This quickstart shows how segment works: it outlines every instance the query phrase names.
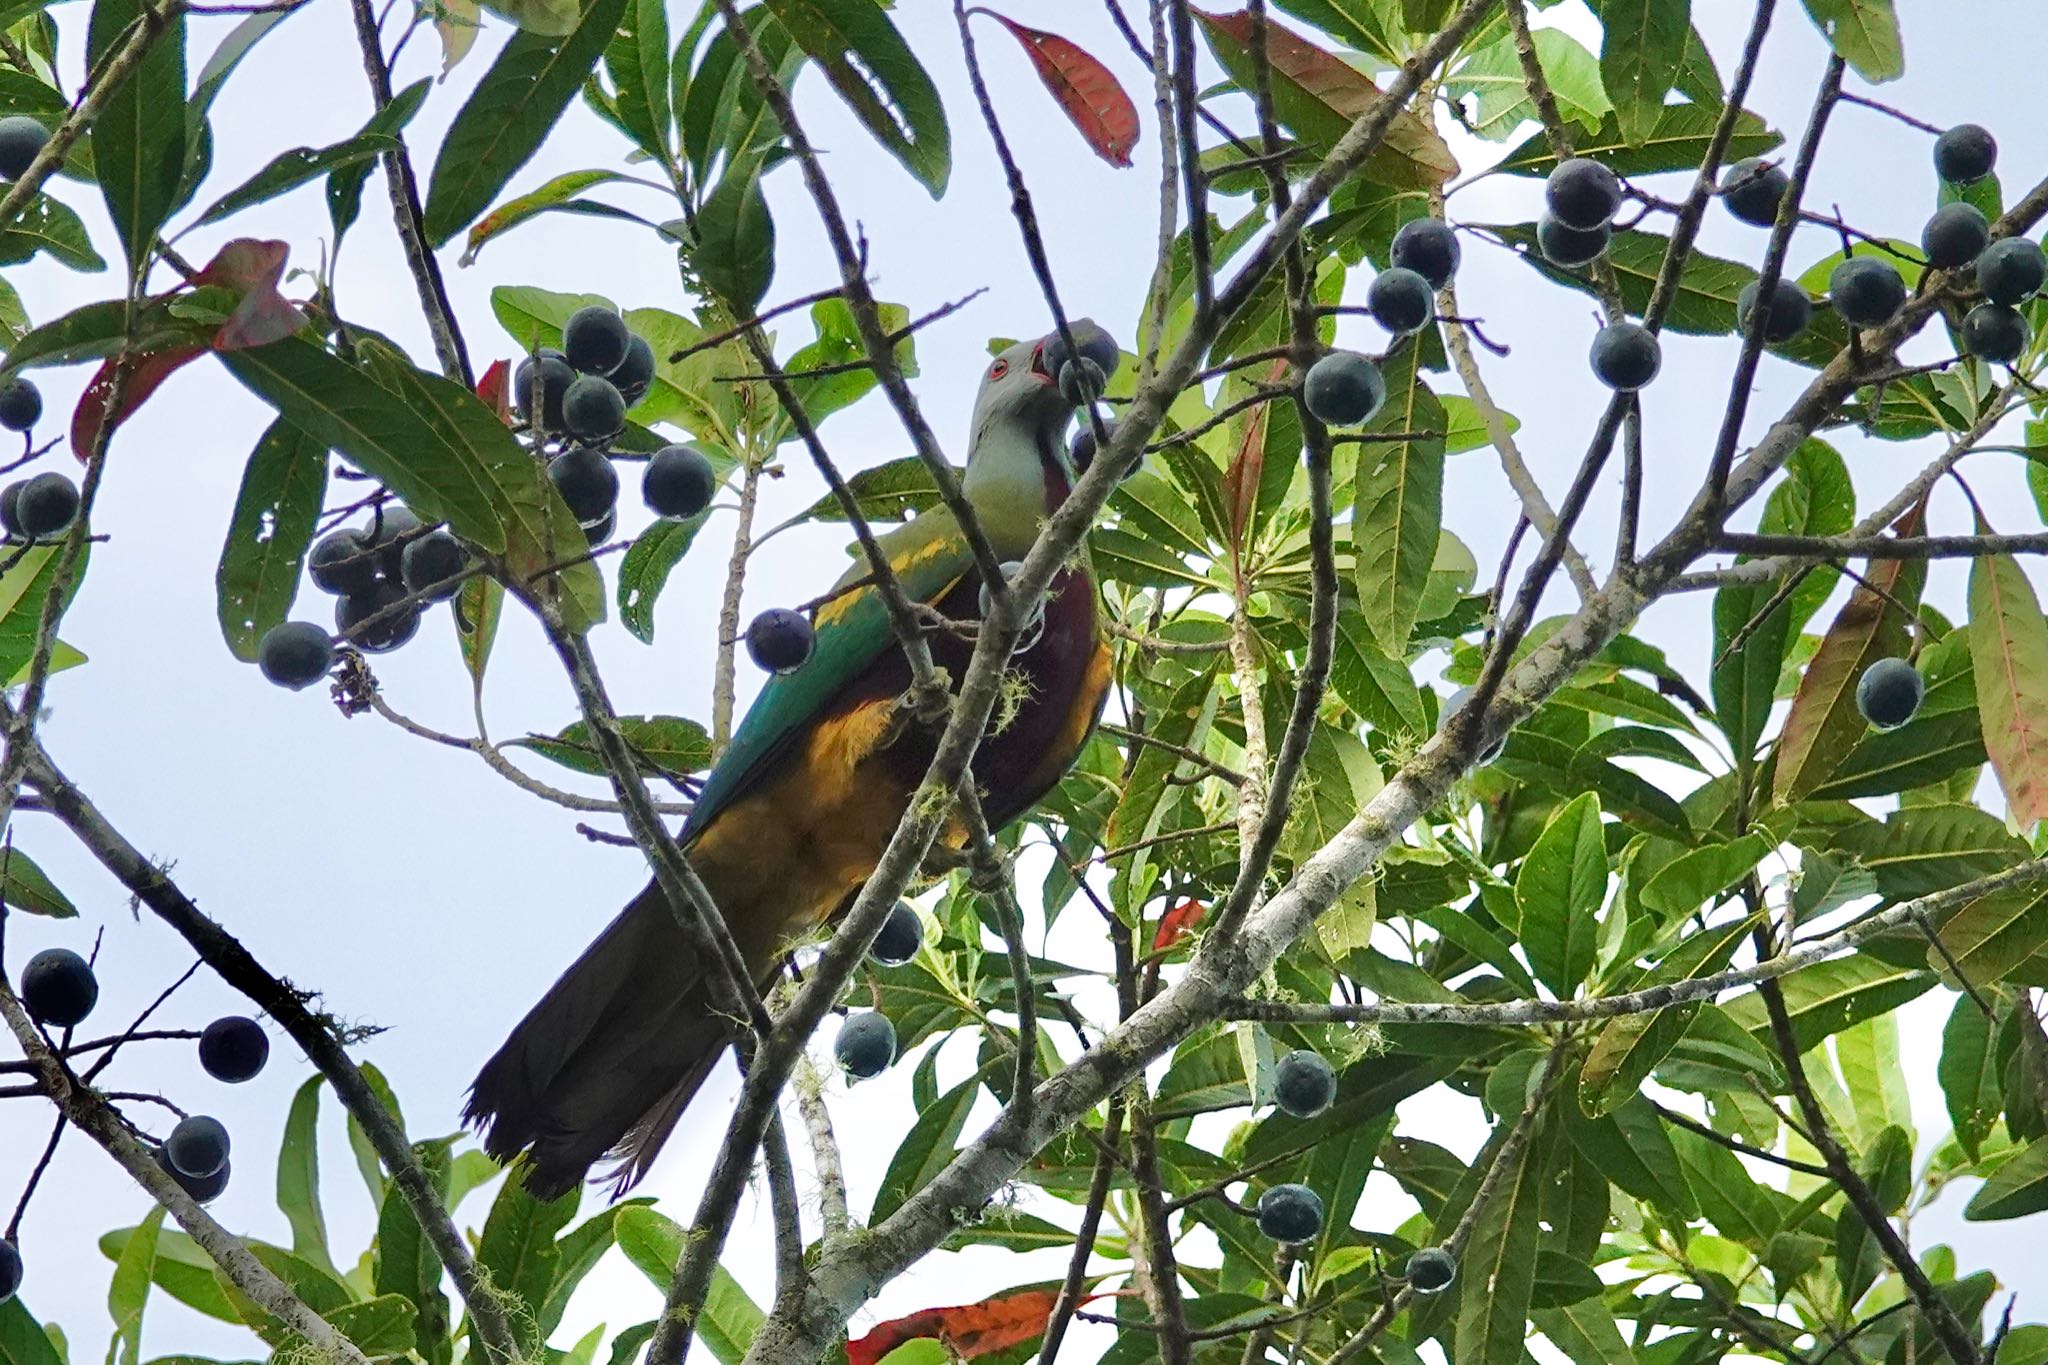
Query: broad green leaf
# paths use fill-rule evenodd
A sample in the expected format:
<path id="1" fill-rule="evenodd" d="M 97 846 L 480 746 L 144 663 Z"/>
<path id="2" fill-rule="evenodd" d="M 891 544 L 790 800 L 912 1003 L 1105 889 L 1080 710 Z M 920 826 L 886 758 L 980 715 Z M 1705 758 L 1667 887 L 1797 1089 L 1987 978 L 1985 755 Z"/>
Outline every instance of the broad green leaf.
<path id="1" fill-rule="evenodd" d="M 57 544 L 41 544 L 9 552 L 6 558 L 16 561 L 0 573 L 0 675 L 12 679 L 32 664 L 41 612 L 57 577 L 61 547 Z M 91 547 L 85 546 L 64 595 L 67 601 L 74 596 L 83 580 L 90 559 Z"/>
<path id="2" fill-rule="evenodd" d="M 1531 1321 L 1546 1338 L 1575 1365 L 1633 1365 L 1635 1358 L 1621 1334 L 1613 1313 L 1602 1301 L 1588 1300 L 1558 1308 L 1532 1310 Z"/>
<path id="3" fill-rule="evenodd" d="M 107 263 L 92 246 L 83 222 L 75 211 L 50 195 L 38 193 L 18 214 L 12 223 L 0 228 L 0 266 L 26 263 L 40 251 L 72 269 L 89 273 L 104 270 Z"/>
<path id="4" fill-rule="evenodd" d="M 402 1190 L 393 1182 L 386 1190 L 379 1210 L 373 1258 L 372 1289 L 377 1296 L 400 1295 L 412 1304 L 414 1345 L 426 1365 L 448 1365 L 453 1360 L 449 1303 L 441 1288 L 443 1268 L 434 1250 L 422 1232 Z M 438 1186 L 445 1177 L 448 1157 L 447 1143 L 421 1143 L 415 1149 L 429 1175 Z"/>
<path id="5" fill-rule="evenodd" d="M 1901 900 L 1923 895 L 1994 873 L 2015 864 L 2027 855 L 2026 845 L 2008 832 L 2002 820 L 1976 807 L 1957 804 L 1911 806 L 1895 811 L 1881 824 L 1866 822 L 1846 828 L 1837 837 L 1835 848 L 1852 853 L 1875 878 L 1880 893 Z"/>
<path id="6" fill-rule="evenodd" d="M 1602 1117 L 1589 1117 L 1568 1105 L 1566 1121 L 1571 1140 L 1617 1187 L 1684 1220 L 1697 1215 L 1697 1206 L 1683 1175 L 1665 1123 L 1648 1100 L 1636 1094 Z"/>
<path id="7" fill-rule="evenodd" d="M 813 60 L 871 134 L 905 166 L 936 199 L 944 191 L 950 171 L 950 136 L 942 103 L 928 74 L 897 30 L 886 9 L 872 5 L 835 3 L 831 0 L 764 0 L 764 7 L 777 18 L 796 44 Z"/>
<path id="8" fill-rule="evenodd" d="M 695 1326 L 697 1339 L 721 1365 L 738 1365 L 766 1316 L 721 1265 L 714 1267 L 711 1288 Z M 658 1289 L 667 1290 L 683 1246 L 684 1228 L 644 1205 L 620 1209 L 615 1222 L 615 1236 L 622 1252 Z"/>
<path id="9" fill-rule="evenodd" d="M 87 304 L 23 333 L 8 350 L 5 363 L 10 373 L 34 366 L 73 364 L 113 356 L 123 348 L 128 335 L 126 301 L 118 299 Z M 152 351 L 210 344 L 217 326 L 181 317 L 158 303 L 143 303 L 135 313 L 134 344 L 139 351 Z"/>
<path id="10" fill-rule="evenodd" d="M 1670 917 L 1689 914 L 1706 902 L 1712 901 L 1749 874 L 1771 850 L 1771 840 L 1753 831 L 1732 842 L 1711 844 L 1683 854 L 1657 871 L 1638 891 L 1643 904 Z"/>
<path id="11" fill-rule="evenodd" d="M 395 1295 L 384 1295 L 329 1311 L 322 1315 L 367 1355 L 374 1357 L 403 1356 L 415 1348 L 415 1306 L 407 1298 Z"/>
<path id="12" fill-rule="evenodd" d="M 586 1276 L 615 1243 L 617 1216 L 628 1208 L 649 1205 L 653 1200 L 642 1198 L 604 1209 L 564 1235 L 557 1242 L 558 1257 L 554 1279 L 543 1302 L 536 1306 L 540 1338 L 545 1341 L 559 1325 L 573 1295 Z"/>
<path id="13" fill-rule="evenodd" d="M 454 599 L 453 608 L 460 652 L 475 689 L 480 692 L 484 675 L 503 613 L 504 587 L 497 579 L 480 575 L 464 582 Z"/>
<path id="14" fill-rule="evenodd" d="M 1444 488 L 1444 442 L 1438 435 L 1369 441 L 1359 447 L 1352 535 L 1360 607 L 1384 653 L 1403 658 L 1438 546 Z M 1445 426 L 1444 408 L 1419 375 L 1411 346 L 1404 361 L 1388 367 L 1389 400 L 1364 430 L 1368 436 L 1398 433 L 1441 433 Z"/>
<path id="15" fill-rule="evenodd" d="M 570 33 L 576 25 L 579 9 L 576 0 L 487 0 L 483 7 L 511 21 L 524 31 L 558 36 Z M 469 12 L 474 15 L 474 6 Z"/>
<path id="16" fill-rule="evenodd" d="M 689 519 L 658 521 L 635 539 L 623 558 L 618 574 L 617 596 L 621 622 L 642 642 L 651 644 L 654 632 L 653 608 L 673 568 L 688 550 L 710 514 L 708 510 Z"/>
<path id="17" fill-rule="evenodd" d="M 360 1177 L 374 1204 L 381 1209 L 388 1193 L 388 1181 L 375 1145 L 353 1113 L 349 1113 L 345 1127 L 350 1147 Z M 373 1063 L 363 1062 L 360 1067 L 365 1082 L 402 1131 L 404 1127 L 402 1108 L 386 1080 Z M 478 1157 L 488 1164 L 492 1175 L 496 1174 L 496 1166 L 478 1153 Z M 449 1209 L 455 1206 L 455 1194 L 449 1195 Z"/>
<path id="18" fill-rule="evenodd" d="M 1444 83 L 1445 92 L 1454 100 L 1467 101 L 1469 130 L 1491 141 L 1506 140 L 1538 116 L 1528 91 L 1513 36 L 1506 33 L 1471 54 Z M 1602 84 L 1598 58 L 1560 28 L 1541 28 L 1533 35 L 1540 63 L 1563 117 L 1594 130 L 1613 107 Z"/>
<path id="19" fill-rule="evenodd" d="M 0 1304 L 0 1361 L 7 1365 L 65 1365 L 65 1359 L 58 1351 L 42 1324 L 38 1323 L 18 1297 L 13 1297 Z"/>
<path id="20" fill-rule="evenodd" d="M 2021 1217 L 2048 1208 L 2048 1139 L 2034 1141 L 2013 1155 L 1997 1168 L 1964 1209 L 1963 1218 L 1972 1221 L 1992 1221 Z"/>
<path id="21" fill-rule="evenodd" d="M 1570 998 L 1592 970 L 1598 935 L 1596 916 L 1606 896 L 1608 870 L 1599 800 L 1588 792 L 1556 811 L 1523 861 L 1515 882 L 1515 901 L 1520 917 L 1517 934 L 1537 976 L 1561 998 Z"/>
<path id="22" fill-rule="evenodd" d="M 1777 744 L 1774 798 L 1781 804 L 1792 802 L 1821 786 L 1868 728 L 1855 703 L 1856 686 L 1864 670 L 1879 658 L 1903 656 L 1909 642 L 1910 622 L 1902 617 L 1900 608 L 1912 609 L 1926 576 L 1924 561 L 1887 560 L 1870 562 L 1864 571 L 1869 586 L 1859 585 L 1837 615 L 1803 674 Z M 1896 528 L 1900 534 L 1917 534 L 1923 519 L 1918 506 L 1904 515 Z"/>
<path id="23" fill-rule="evenodd" d="M 1676 79 L 1690 34 L 1690 0 L 1601 0 L 1597 7 L 1603 28 L 1600 68 L 1601 84 L 1613 105 L 1621 134 L 1632 142 L 1646 140 L 1654 133 L 1666 107 L 1666 96 Z"/>
<path id="24" fill-rule="evenodd" d="M 1854 1137 L 1866 1146 L 1891 1127 L 1910 1129 L 1912 1116 L 1900 1054 L 1898 1020 L 1892 1015 L 1877 1015 L 1837 1034 L 1834 1041 L 1836 1059 L 1855 1119 Z"/>
<path id="25" fill-rule="evenodd" d="M 295 1095 L 289 1111 L 279 1153 L 275 1187 L 277 1205 L 292 1227 L 294 1254 L 332 1272 L 333 1265 L 328 1252 L 326 1227 L 319 1197 L 317 1122 L 322 1078 L 316 1075 L 304 1082 Z"/>
<path id="26" fill-rule="evenodd" d="M 2003 1104 L 1999 1062 L 1993 1044 L 1994 1022 L 1968 994 L 1960 994 L 1944 1028 L 1937 1074 L 1957 1143 L 1973 1162 L 1980 1157 L 1983 1143 L 1995 1127 Z"/>
<path id="27" fill-rule="evenodd" d="M 766 294 L 774 272 L 776 235 L 773 221 L 760 185 L 764 167 L 760 159 L 750 156 L 730 163 L 697 214 L 697 235 L 687 254 L 698 275 L 728 309 L 743 316 L 752 314 Z"/>
<path id="28" fill-rule="evenodd" d="M 1981 896 L 1941 919 L 1937 928 L 1943 951 L 1927 946 L 1927 966 L 1958 986 L 1952 974 L 1958 968 L 1973 985 L 1984 986 L 2001 980 L 2026 963 L 2048 940 L 2048 892 L 2036 885 L 2021 885 Z"/>
<path id="29" fill-rule="evenodd" d="M 1935 983 L 1933 974 L 1894 966 L 1867 955 L 1858 954 L 1814 963 L 1779 979 L 1794 1035 L 1802 1054 L 1826 1038 L 1868 1018 L 1888 1012 L 1928 991 Z M 1769 1023 L 1761 996 L 1753 990 L 1729 1001 L 1723 1009 L 1740 1026 L 1769 1042 Z"/>
<path id="30" fill-rule="evenodd" d="M 929 468 L 915 455 L 902 457 L 852 474 L 846 481 L 864 517 L 872 521 L 899 521 L 938 504 L 939 494 Z M 829 492 L 804 511 L 805 519 L 843 522 L 846 518 L 838 499 Z"/>
<path id="31" fill-rule="evenodd" d="M 139 271 L 147 259 L 160 229 L 173 209 L 184 172 L 187 149 L 185 39 L 184 11 L 174 10 L 126 80 L 115 84 L 91 126 L 95 167 L 110 216 L 125 247 L 130 271 Z M 143 0 L 94 0 L 87 44 L 87 61 L 93 68 L 106 61 L 125 42 L 144 12 Z"/>
<path id="32" fill-rule="evenodd" d="M 355 162 L 338 167 L 327 177 L 326 196 L 330 221 L 337 242 L 347 232 L 359 215 L 361 196 L 371 168 L 369 162 Z M 359 135 L 381 135 L 397 137 L 419 109 L 432 85 L 432 80 L 422 79 L 395 93 L 391 101 L 364 124 Z M 440 0 L 446 9 L 465 0 Z"/>
<path id="33" fill-rule="evenodd" d="M 1720 116 L 1720 108 L 1691 104 L 1665 105 L 1653 129 L 1645 137 L 1631 138 L 1623 134 L 1613 115 L 1604 120 L 1598 133 L 1577 140 L 1576 155 L 1598 159 L 1622 176 L 1637 176 L 1666 171 L 1698 169 Z M 1784 140 L 1752 113 L 1739 113 L 1723 161 L 1764 155 Z M 1510 153 L 1497 169 L 1517 174 L 1547 176 L 1558 160 L 1546 134 L 1539 132 Z"/>
<path id="34" fill-rule="evenodd" d="M 1675 1129 L 1669 1134 L 1704 1215 L 1721 1235 L 1755 1250 L 1764 1249 L 1783 1224 L 1790 1200 L 1757 1182 L 1734 1152 L 1693 1132 Z"/>
<path id="35" fill-rule="evenodd" d="M 574 203 L 582 192 L 595 186 L 631 179 L 622 172 L 600 169 L 569 171 L 552 178 L 537 188 L 499 204 L 469 229 L 459 264 L 466 267 L 473 264 L 485 243 L 539 214 Z"/>
<path id="36" fill-rule="evenodd" d="M 613 104 L 622 123 L 645 150 L 665 159 L 670 145 L 670 51 L 664 0 L 631 0 L 618 31 L 605 50 L 603 64 L 617 95 Z"/>
<path id="37" fill-rule="evenodd" d="M 894 1153 L 885 1172 L 868 1219 L 870 1227 L 880 1223 L 933 1178 L 951 1161 L 969 1112 L 990 1072 L 984 1068 L 922 1109 Z M 997 1061 L 991 1066 L 1009 1066 L 1008 1061 Z"/>
<path id="38" fill-rule="evenodd" d="M 2009 816 L 2023 831 L 2048 814 L 2048 623 L 2022 566 L 2010 555 L 1993 555 L 1974 560 L 1969 578 L 1969 638 L 1984 745 L 2005 797 Z"/>
<path id="39" fill-rule="evenodd" d="M 463 386 L 416 369 L 397 354 L 367 338 L 358 343 L 370 366 L 358 369 L 299 338 L 221 356 L 234 375 L 297 426 L 392 488 L 425 520 L 447 520 L 452 531 L 489 553 L 502 553 L 511 574 L 530 579 L 581 552 L 588 541 L 542 469 L 492 411 Z M 602 581 L 588 561 L 555 572 L 562 609 L 572 629 L 584 629 L 604 617 Z M 549 584 L 539 581 L 530 590 L 544 592 Z"/>
<path id="40" fill-rule="evenodd" d="M 1339 697 L 1376 729 L 1420 735 L 1428 729 L 1419 693 L 1405 664 L 1382 650 L 1360 616 L 1346 611 L 1339 618 L 1329 681 Z"/>
<path id="41" fill-rule="evenodd" d="M 1702 1007 L 1697 1001 L 1649 1012 L 1617 1017 L 1602 1027 L 1582 1068 L 1579 1100 L 1582 1110 L 1591 1117 L 1606 1114 L 1638 1092 L 1639 1086 L 1684 1036 Z M 1747 935 L 1751 921 L 1747 918 L 1688 935 L 1656 965 L 1642 970 L 1628 987 L 1631 991 L 1712 974 L 1723 969 Z"/>
<path id="42" fill-rule="evenodd" d="M 587 77 L 620 25 L 627 0 L 589 0 L 574 28 L 558 37 L 526 30 L 513 34 L 454 120 L 436 158 L 426 193 L 423 224 L 430 243 L 439 248 L 480 215 L 514 174 L 537 151 Z"/>
<path id="43" fill-rule="evenodd" d="M 684 776 L 710 766 L 711 750 L 709 735 L 699 723 L 675 716 L 623 716 L 618 718 L 622 738 L 657 775 Z M 554 738 L 531 736 L 505 743 L 529 749 L 577 772 L 600 776 L 605 771 L 585 722 L 576 721 Z"/>
<path id="44" fill-rule="evenodd" d="M 996 1206 L 983 1211 L 977 1219 L 949 1235 L 941 1245 L 944 1250 L 959 1250 L 969 1246 L 993 1246 L 1015 1252 L 1060 1248 L 1071 1250 L 1074 1243 L 1073 1231 L 1033 1215 L 1010 1208 Z"/>
<path id="45" fill-rule="evenodd" d="M 116 1265 L 108 1292 L 107 1307 L 115 1326 L 107 1365 L 137 1365 L 140 1357 L 140 1340 L 143 1316 L 152 1281 L 158 1241 L 166 1211 L 159 1205 L 153 1208 L 128 1240 Z"/>
<path id="46" fill-rule="evenodd" d="M 398 150 L 402 145 L 396 137 L 380 133 L 361 133 L 344 141 L 321 148 L 301 147 L 280 154 L 238 187 L 214 202 L 197 220 L 197 224 L 211 223 L 257 203 L 273 199 L 298 187 L 342 169 L 369 163 L 381 154 Z"/>
<path id="47" fill-rule="evenodd" d="M 477 1264 L 491 1275 L 494 1286 L 528 1305 L 542 1304 L 555 1278 L 561 1256 L 555 1238 L 574 1218 L 581 1192 L 575 1188 L 555 1200 L 542 1202 L 526 1189 L 522 1170 L 515 1168 L 504 1182 L 486 1220 L 477 1251 Z M 513 1329 L 522 1351 L 531 1354 L 538 1344 L 538 1326 L 534 1317 L 513 1317 Z"/>
<path id="48" fill-rule="evenodd" d="M 1837 52 L 1863 79 L 1878 84 L 1903 75 L 1904 55 L 1893 0 L 1804 0 L 1807 12 Z"/>
<path id="49" fill-rule="evenodd" d="M 0 901 L 8 907 L 55 918 L 72 918 L 77 914 L 75 906 L 49 879 L 36 863 L 24 852 L 10 843 L 0 851 Z"/>
<path id="50" fill-rule="evenodd" d="M 183 1231 L 172 1229 L 159 1232 L 152 1268 L 154 1283 L 182 1304 L 217 1320 L 238 1325 L 243 1321 L 214 1276 L 214 1262 Z M 120 1262 L 131 1239 L 140 1233 L 138 1227 L 110 1231 L 99 1238 L 100 1251 L 111 1261 Z"/>
<path id="51" fill-rule="evenodd" d="M 1533 1141 L 1524 1142 L 1499 1174 L 1490 1199 L 1477 1211 L 1477 1218 L 1460 1260 L 1460 1300 L 1454 1348 L 1450 1354 L 1453 1365 L 1517 1365 L 1522 1362 L 1541 1231 L 1538 1206 L 1543 1186 L 1551 1174 L 1539 1157 L 1546 1145 Z"/>
<path id="52" fill-rule="evenodd" d="M 302 564 L 322 509 L 327 480 L 327 449 L 281 418 L 265 429 L 246 465 L 216 576 L 218 618 L 231 653 L 245 662 L 254 662 L 262 635 L 285 620 L 297 592 Z"/>

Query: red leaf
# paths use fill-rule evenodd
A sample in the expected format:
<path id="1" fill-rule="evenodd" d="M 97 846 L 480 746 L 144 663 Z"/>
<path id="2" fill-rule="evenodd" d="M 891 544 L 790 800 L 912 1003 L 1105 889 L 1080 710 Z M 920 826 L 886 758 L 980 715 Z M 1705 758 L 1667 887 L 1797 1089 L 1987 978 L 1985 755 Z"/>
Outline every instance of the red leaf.
<path id="1" fill-rule="evenodd" d="M 1057 1289 L 1035 1288 L 1010 1292 L 970 1305 L 926 1310 L 880 1324 L 863 1337 L 846 1345 L 848 1365 L 874 1365 L 896 1348 L 913 1339 L 936 1338 L 958 1359 L 971 1361 L 1042 1337 L 1058 1297 Z M 1103 1296 L 1091 1294 L 1080 1301 L 1085 1304 Z"/>
<path id="2" fill-rule="evenodd" d="M 1249 411 L 1244 422 L 1237 451 L 1224 477 L 1224 489 L 1230 505 L 1232 540 L 1234 551 L 1242 548 L 1245 531 L 1255 506 L 1263 472 L 1269 404 L 1260 404 Z M 1275 385 L 1284 378 L 1288 368 L 1286 359 L 1276 359 L 1270 367 L 1266 383 Z"/>
<path id="3" fill-rule="evenodd" d="M 476 384 L 475 392 L 479 398 L 510 425 L 509 392 L 509 362 L 501 359 L 493 362 Z"/>
<path id="4" fill-rule="evenodd" d="M 289 250 L 285 242 L 237 238 L 227 243 L 195 278 L 195 283 L 227 287 L 242 290 L 242 300 L 215 337 L 214 349 L 224 352 L 264 345 L 300 331 L 308 322 L 303 313 L 277 291 Z"/>
<path id="5" fill-rule="evenodd" d="M 143 354 L 137 357 L 119 409 L 111 414 L 113 425 L 117 428 L 174 372 L 204 353 L 204 348 L 193 346 Z M 87 460 L 99 436 L 102 421 L 109 416 L 106 406 L 118 360 L 109 358 L 100 368 L 81 396 L 75 409 L 71 429 L 71 441 L 74 454 L 82 463 Z"/>
<path id="6" fill-rule="evenodd" d="M 1044 84 L 1097 155 L 1114 166 L 1130 167 L 1132 150 L 1140 138 L 1141 125 L 1137 109 L 1114 76 L 1104 64 L 1071 41 L 1056 34 L 1027 27 L 992 11 L 980 10 L 1007 28 L 1023 45 Z"/>
<path id="7" fill-rule="evenodd" d="M 1166 912 L 1159 921 L 1153 943 L 1153 952 L 1167 951 L 1189 936 L 1205 917 L 1207 908 L 1202 902 L 1190 899 L 1182 902 Z"/>

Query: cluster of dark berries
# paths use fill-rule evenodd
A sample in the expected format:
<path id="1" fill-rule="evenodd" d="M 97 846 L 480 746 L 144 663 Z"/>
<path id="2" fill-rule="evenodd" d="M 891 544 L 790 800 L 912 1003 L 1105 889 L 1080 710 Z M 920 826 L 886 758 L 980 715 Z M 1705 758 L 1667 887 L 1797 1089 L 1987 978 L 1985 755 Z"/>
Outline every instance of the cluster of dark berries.
<path id="1" fill-rule="evenodd" d="M 1368 309 L 1383 326 L 1400 337 L 1426 326 L 1434 315 L 1434 293 L 1447 285 L 1461 262 L 1461 248 L 1453 230 L 1440 219 L 1422 218 L 1407 222 L 1393 237 L 1390 268 L 1377 276 L 1368 291 Z M 1339 349 L 1323 356 L 1311 366 L 1302 380 L 1302 401 L 1312 416 L 1329 426 L 1353 426 L 1372 420 L 1387 400 L 1386 382 L 1378 366 L 1368 355 Z"/>
<path id="2" fill-rule="evenodd" d="M 50 138 L 50 131 L 39 121 L 24 114 L 0 118 L 0 176 L 12 182 L 24 175 Z"/>
<path id="3" fill-rule="evenodd" d="M 368 527 L 339 529 L 317 541 L 307 559 L 308 575 L 317 589 L 337 596 L 335 626 L 347 642 L 366 652 L 383 653 L 397 649 L 417 633 L 424 605 L 453 597 L 468 566 L 468 554 L 450 532 L 430 528 L 405 506 L 390 502 L 377 508 Z M 268 630 L 259 645 L 258 663 L 267 679 L 279 685 L 300 690 L 319 681 L 333 664 L 335 648 L 327 633 L 312 622 L 287 622 Z"/>
<path id="4" fill-rule="evenodd" d="M 1121 352 L 1113 337 L 1098 324 L 1086 318 L 1071 322 L 1067 329 L 1075 345 L 1070 349 L 1065 338 L 1056 331 L 1045 340 L 1041 361 L 1045 373 L 1053 377 L 1063 398 L 1072 406 L 1083 407 L 1101 398 L 1120 364 Z"/>
<path id="5" fill-rule="evenodd" d="M 1614 219 L 1627 196 L 1621 180 L 1609 167 L 1589 158 L 1571 158 L 1556 165 L 1546 182 L 1546 209 L 1537 224 L 1538 248 L 1546 260 L 1561 267 L 1586 266 L 1603 254 L 1610 243 Z"/>
<path id="6" fill-rule="evenodd" d="M 33 541 L 53 538 L 67 530 L 76 518 L 81 504 L 79 489 L 67 476 L 51 471 L 11 483 L 0 489 L 0 527 L 10 539 Z"/>

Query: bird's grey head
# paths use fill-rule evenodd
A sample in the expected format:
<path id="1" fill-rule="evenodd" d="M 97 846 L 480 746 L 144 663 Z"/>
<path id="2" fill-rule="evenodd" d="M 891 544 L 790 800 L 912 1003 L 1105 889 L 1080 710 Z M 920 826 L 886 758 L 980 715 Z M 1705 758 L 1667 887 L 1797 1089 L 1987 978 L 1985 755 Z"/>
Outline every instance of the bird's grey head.
<path id="1" fill-rule="evenodd" d="M 1027 437 L 1033 448 L 1062 445 L 1060 438 L 1074 410 L 1061 395 L 1055 378 L 1045 365 L 1046 337 L 1015 342 L 993 358 L 984 370 L 974 409 L 969 457 L 970 462 L 983 451 L 992 428 L 1000 427 Z"/>

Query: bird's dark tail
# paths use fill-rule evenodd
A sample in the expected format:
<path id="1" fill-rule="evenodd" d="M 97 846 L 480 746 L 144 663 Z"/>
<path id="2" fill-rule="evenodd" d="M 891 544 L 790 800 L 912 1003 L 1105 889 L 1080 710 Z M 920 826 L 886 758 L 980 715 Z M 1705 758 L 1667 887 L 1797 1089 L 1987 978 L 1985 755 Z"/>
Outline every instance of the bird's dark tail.
<path id="1" fill-rule="evenodd" d="M 522 1020 L 472 1084 L 464 1121 L 483 1130 L 485 1150 L 500 1162 L 528 1152 L 527 1187 L 548 1200 L 575 1188 L 608 1153 L 619 1159 L 617 1192 L 636 1183 L 731 1039 L 728 1022 L 714 1012 L 696 954 L 674 920 L 658 887 L 650 885 L 611 923 Z"/>

